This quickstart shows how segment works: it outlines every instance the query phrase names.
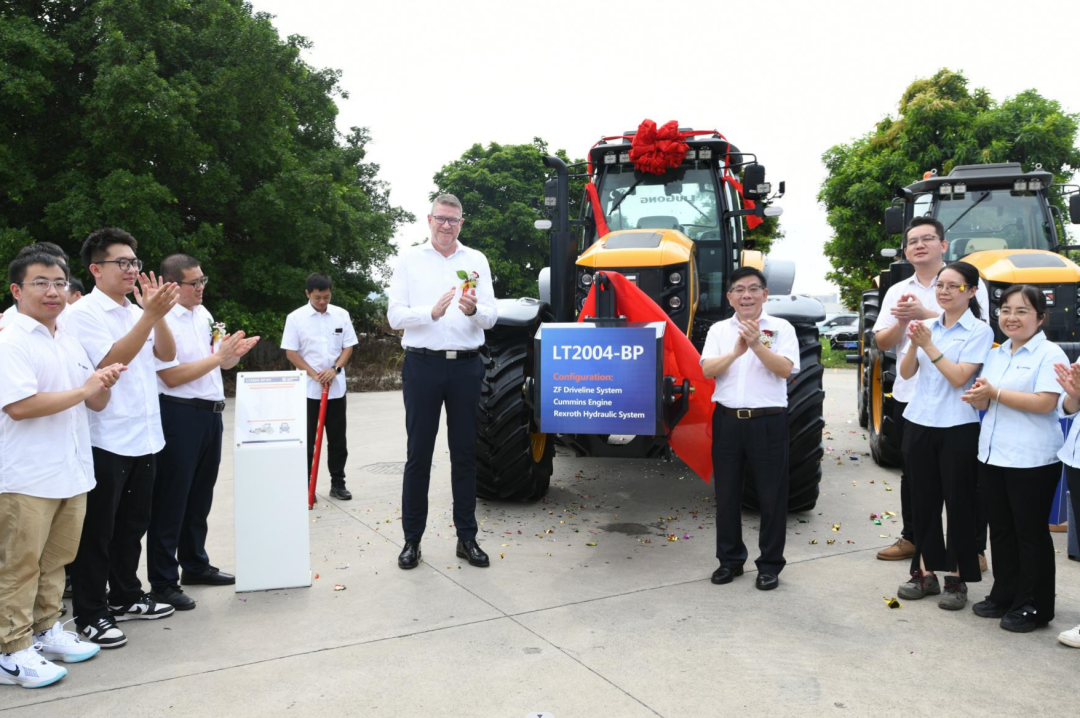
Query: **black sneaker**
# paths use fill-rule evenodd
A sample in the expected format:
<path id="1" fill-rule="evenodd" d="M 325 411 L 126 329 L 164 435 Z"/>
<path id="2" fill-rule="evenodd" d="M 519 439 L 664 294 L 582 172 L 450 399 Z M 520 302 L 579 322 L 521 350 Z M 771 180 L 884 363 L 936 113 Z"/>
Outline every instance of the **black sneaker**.
<path id="1" fill-rule="evenodd" d="M 1001 604 L 993 602 L 988 595 L 984 600 L 978 602 L 973 605 L 972 609 L 975 614 L 981 617 L 988 618 L 995 618 L 999 619 L 1005 616 L 1009 612 L 1009 608 L 1008 604 Z"/>
<path id="2" fill-rule="evenodd" d="M 125 634 L 119 629 L 111 618 L 101 617 L 84 627 L 78 631 L 80 639 L 93 643 L 104 649 L 116 648 L 125 645 L 127 641 Z"/>
<path id="3" fill-rule="evenodd" d="M 330 497 L 338 500 L 347 501 L 352 499 L 352 493 L 344 486 L 332 486 L 329 495 Z"/>
<path id="4" fill-rule="evenodd" d="M 1034 607 L 1028 604 L 1021 607 L 1021 608 L 1008 611 L 1002 618 L 1000 623 L 1000 627 L 1011 632 L 1024 633 L 1033 631 L 1040 625 L 1037 616 L 1037 612 Z"/>
<path id="5" fill-rule="evenodd" d="M 109 606 L 109 610 L 116 622 L 140 619 L 157 619 L 172 615 L 175 611 L 174 607 L 168 604 L 157 602 L 147 594 L 143 594 L 138 600 L 131 604 L 124 606 Z"/>
<path id="6" fill-rule="evenodd" d="M 149 597 L 159 605 L 167 605 L 172 606 L 175 610 L 180 611 L 190 610 L 196 608 L 196 601 L 185 593 L 177 584 L 168 584 L 150 591 Z"/>

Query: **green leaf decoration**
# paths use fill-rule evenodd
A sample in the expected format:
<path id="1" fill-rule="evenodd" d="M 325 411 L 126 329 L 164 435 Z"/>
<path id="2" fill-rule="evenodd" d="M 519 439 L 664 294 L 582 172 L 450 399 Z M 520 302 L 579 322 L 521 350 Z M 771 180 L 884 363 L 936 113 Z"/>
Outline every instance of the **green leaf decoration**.
<path id="1" fill-rule="evenodd" d="M 468 278 L 468 274 L 466 271 L 462 270 L 457 270 L 456 273 L 457 277 L 463 280 L 467 280 Z"/>

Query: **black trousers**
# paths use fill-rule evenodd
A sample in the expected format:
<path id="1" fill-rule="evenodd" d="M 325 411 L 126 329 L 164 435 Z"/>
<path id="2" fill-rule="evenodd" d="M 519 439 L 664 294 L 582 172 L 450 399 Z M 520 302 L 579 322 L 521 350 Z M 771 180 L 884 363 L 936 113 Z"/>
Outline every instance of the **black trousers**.
<path id="1" fill-rule="evenodd" d="M 166 446 L 157 456 L 157 473 L 154 484 L 151 518 L 147 535 L 147 566 L 149 582 L 155 589 L 179 582 L 179 567 L 194 573 L 204 573 L 210 565 L 205 546 L 208 530 L 207 519 L 211 509 L 221 456 L 223 427 L 222 415 L 203 409 L 162 400 L 160 404 Z"/>
<path id="2" fill-rule="evenodd" d="M 1029 604 L 1035 607 L 1039 624 L 1053 621 L 1055 606 L 1055 557 L 1053 541 L 1049 529 L 1049 516 L 1058 482 L 1061 476 L 1061 463 L 1031 468 L 1006 468 L 980 463 L 978 470 L 979 482 L 989 518 L 993 565 L 994 583 L 989 597 L 993 602 L 1017 609 Z"/>
<path id="3" fill-rule="evenodd" d="M 788 454 L 788 419 L 786 413 L 751 419 L 740 419 L 728 416 L 718 406 L 714 409 L 712 452 L 717 509 L 717 556 L 722 567 L 741 568 L 749 555 L 742 538 L 742 522 L 741 505 L 743 496 L 745 467 L 748 462 L 754 476 L 761 507 L 759 542 L 760 557 L 755 561 L 759 572 L 778 574 L 786 563 L 783 554 L 786 541 L 786 527 L 789 477 Z"/>
<path id="4" fill-rule="evenodd" d="M 907 475 L 906 462 L 906 452 L 901 450 L 901 482 L 900 486 L 902 527 L 901 532 L 901 537 L 914 543 L 914 524 L 912 515 L 911 482 Z M 976 549 L 979 554 L 985 553 L 987 542 L 988 519 L 984 507 L 984 502 L 978 500 L 976 510 Z M 896 430 L 897 441 L 900 447 L 904 446 L 903 438 L 907 421 L 902 414 L 909 404 L 903 402 L 893 401 L 893 419 Z"/>
<path id="5" fill-rule="evenodd" d="M 324 433 L 327 446 L 326 455 L 327 466 L 330 474 L 332 487 L 345 487 L 345 466 L 348 456 L 346 433 L 347 424 L 346 407 L 346 394 L 337 399 L 328 399 L 324 427 Z M 310 479 L 320 405 L 321 401 L 308 398 L 307 403 L 307 464 L 308 468 L 307 479 Z"/>
<path id="6" fill-rule="evenodd" d="M 143 591 L 137 572 L 141 554 L 141 541 L 149 526 L 157 456 L 151 454 L 138 457 L 122 456 L 94 447 L 93 456 L 96 485 L 87 495 L 87 508 L 78 553 L 71 567 L 73 611 L 77 626 L 81 628 L 100 617 L 109 617 L 108 605 L 127 605 L 138 599 Z"/>
<path id="7" fill-rule="evenodd" d="M 453 516 L 458 538 L 465 541 L 475 539 L 478 530 L 475 515 L 476 497 L 476 415 L 481 393 L 484 365 L 481 357 L 451 360 L 407 351 L 402 372 L 407 434 L 407 461 L 404 474 L 402 501 L 402 521 L 406 541 L 420 542 L 426 526 L 431 465 L 441 408 L 445 407 L 448 441 L 451 463 L 451 484 L 453 496 Z"/>
<path id="8" fill-rule="evenodd" d="M 1067 486 L 1070 496 L 1070 501 L 1073 511 L 1074 520 L 1080 521 L 1080 469 L 1065 464 Z M 1074 531 L 1080 531 L 1080 526 L 1074 528 Z"/>
<path id="9" fill-rule="evenodd" d="M 981 578 L 976 542 L 978 424 L 974 423 L 944 428 L 928 427 L 909 421 L 906 426 L 904 450 L 907 470 L 910 474 L 916 551 L 912 560 L 911 571 L 919 570 L 919 561 L 921 556 L 928 571 L 958 571 L 960 579 L 965 582 L 979 582 Z M 947 542 L 941 519 L 943 503 L 946 511 L 948 524 Z"/>

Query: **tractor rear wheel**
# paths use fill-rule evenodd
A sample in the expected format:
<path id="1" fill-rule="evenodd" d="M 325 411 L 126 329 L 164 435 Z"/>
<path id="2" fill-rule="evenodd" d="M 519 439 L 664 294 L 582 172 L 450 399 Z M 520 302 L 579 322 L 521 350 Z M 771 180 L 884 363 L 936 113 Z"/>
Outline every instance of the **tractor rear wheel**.
<path id="1" fill-rule="evenodd" d="M 477 418 L 477 497 L 485 499 L 527 501 L 539 499 L 547 493 L 552 475 L 555 450 L 554 436 L 539 432 L 524 393 L 526 378 L 532 375 L 533 361 L 533 337 L 542 317 L 538 317 L 535 326 L 496 326 L 486 332 L 485 355 L 485 375 Z"/>
<path id="2" fill-rule="evenodd" d="M 869 425 L 869 408 L 870 404 L 869 375 L 870 368 L 869 357 L 869 350 L 873 342 L 873 327 L 879 315 L 880 307 L 880 297 L 877 289 L 872 289 L 862 293 L 862 301 L 859 326 L 859 351 L 862 361 L 858 366 L 858 393 L 857 398 L 859 426 L 867 429 Z"/>
<path id="3" fill-rule="evenodd" d="M 789 511 L 807 511 L 813 509 L 818 498 L 822 473 L 821 460 L 824 454 L 822 442 L 824 390 L 822 384 L 824 368 L 821 362 L 821 342 L 816 324 L 794 324 L 799 343 L 800 355 L 800 371 L 789 379 L 787 384 L 789 444 Z M 744 505 L 754 510 L 759 509 L 760 505 L 752 471 L 748 470 L 744 494 Z"/>

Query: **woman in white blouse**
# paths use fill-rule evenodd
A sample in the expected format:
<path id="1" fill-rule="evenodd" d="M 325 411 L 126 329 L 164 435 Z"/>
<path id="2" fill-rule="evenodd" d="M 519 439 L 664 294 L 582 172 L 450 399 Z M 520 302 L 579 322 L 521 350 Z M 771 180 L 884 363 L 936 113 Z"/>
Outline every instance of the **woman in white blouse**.
<path id="1" fill-rule="evenodd" d="M 900 374 L 906 379 L 918 376 L 915 393 L 904 414 L 906 424 L 903 448 L 906 469 L 912 481 L 912 502 L 916 550 L 911 563 L 911 580 L 898 588 L 898 595 L 908 601 L 942 593 L 935 571 L 948 571 L 939 607 L 950 610 L 960 610 L 967 602 L 967 583 L 982 580 L 976 542 L 978 411 L 961 400 L 993 344 L 993 331 L 979 319 L 980 307 L 975 297 L 980 277 L 971 264 L 956 261 L 939 271 L 935 292 L 942 316 L 928 322 L 911 321 L 907 329 L 912 345 L 900 363 Z M 943 503 L 948 516 L 948 538 L 947 543 L 941 519 Z"/>
<path id="2" fill-rule="evenodd" d="M 1046 298 L 1038 288 L 1028 285 L 1013 285 L 1002 294 L 999 324 L 1008 340 L 988 354 L 980 377 L 964 396 L 964 401 L 986 412 L 981 425 L 979 444 L 979 489 L 989 520 L 994 579 L 990 594 L 972 607 L 980 617 L 1000 619 L 1001 628 L 1015 632 L 1029 632 L 1046 625 L 1054 618 L 1055 554 L 1047 523 L 1054 494 L 1062 473 L 1057 455 L 1064 442 L 1056 410 L 1061 391 L 1054 366 L 1068 361 L 1064 351 L 1046 338 L 1041 328 L 1046 315 Z"/>

